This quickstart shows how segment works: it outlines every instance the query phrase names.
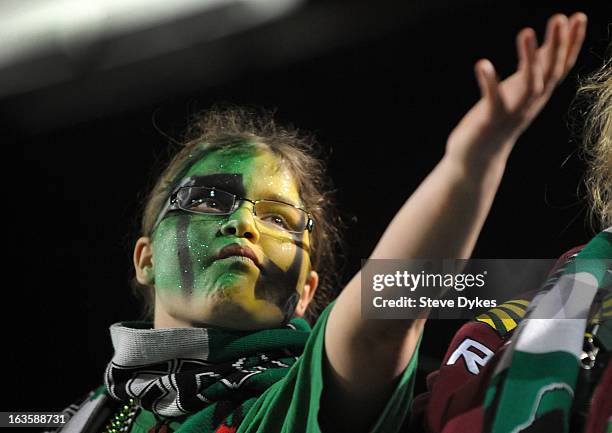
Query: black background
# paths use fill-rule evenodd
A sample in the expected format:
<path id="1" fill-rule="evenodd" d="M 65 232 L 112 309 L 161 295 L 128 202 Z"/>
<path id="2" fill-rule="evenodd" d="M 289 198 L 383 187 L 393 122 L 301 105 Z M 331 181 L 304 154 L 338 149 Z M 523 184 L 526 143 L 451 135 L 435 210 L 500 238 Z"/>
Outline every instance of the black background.
<path id="1" fill-rule="evenodd" d="M 197 47 L 179 59 L 166 59 L 104 74 L 90 74 L 86 69 L 78 80 L 0 100 L 0 115 L 4 126 L 4 196 L 3 313 L 3 410 L 59 410 L 81 394 L 101 383 L 103 370 L 113 353 L 107 327 L 117 321 L 138 318 L 139 306 L 130 294 L 131 254 L 142 199 L 168 152 L 168 139 L 158 131 L 178 138 L 191 113 L 222 101 L 277 109 L 278 119 L 314 133 L 325 148 L 331 150 L 330 173 L 337 188 L 340 208 L 349 226 L 345 235 L 347 266 L 344 282 L 357 270 L 396 211 L 442 155 L 447 134 L 479 96 L 472 65 L 482 56 L 491 59 L 502 77 L 512 72 L 516 64 L 515 35 L 523 26 L 533 25 L 541 39 L 547 17 L 556 12 L 585 11 L 590 19 L 587 38 L 576 66 L 531 128 L 521 138 L 509 162 L 507 172 L 473 256 L 483 258 L 552 258 L 587 240 L 591 234 L 579 188 L 583 165 L 577 154 L 568 108 L 576 89 L 577 75 L 584 75 L 600 64 L 608 39 L 610 12 L 602 2 L 520 2 L 469 2 L 459 8 L 459 3 L 418 2 L 408 6 L 388 2 L 357 7 L 332 2 L 337 8 L 329 29 L 347 25 L 355 37 L 300 56 L 272 62 L 248 62 L 210 80 L 198 78 Z M 458 322 L 431 321 L 422 348 L 422 374 L 440 360 Z M 299 45 L 316 34 L 317 25 L 303 27 L 290 43 Z M 249 46 L 239 42 L 227 45 L 228 50 L 247 50 Z M 341 8 L 362 12 L 342 17 Z M 170 61 L 176 68 L 163 69 Z M 229 53 L 240 58 L 240 51 Z"/>

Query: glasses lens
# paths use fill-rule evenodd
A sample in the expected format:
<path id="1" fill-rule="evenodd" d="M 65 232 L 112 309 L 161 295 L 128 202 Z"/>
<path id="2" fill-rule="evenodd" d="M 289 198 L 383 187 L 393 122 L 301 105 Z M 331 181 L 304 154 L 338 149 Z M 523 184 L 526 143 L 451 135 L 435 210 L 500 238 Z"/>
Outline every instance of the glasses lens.
<path id="1" fill-rule="evenodd" d="M 255 209 L 255 213 L 258 219 L 267 226 L 277 230 L 282 230 L 292 232 L 301 232 L 305 230 L 307 219 L 307 214 L 302 210 L 296 208 L 288 204 L 272 201 L 261 200 L 257 202 Z"/>
<path id="2" fill-rule="evenodd" d="M 182 187 L 177 194 L 177 202 L 179 207 L 184 210 L 207 214 L 226 214 L 231 212 L 234 202 L 234 195 L 226 192 L 204 187 Z"/>

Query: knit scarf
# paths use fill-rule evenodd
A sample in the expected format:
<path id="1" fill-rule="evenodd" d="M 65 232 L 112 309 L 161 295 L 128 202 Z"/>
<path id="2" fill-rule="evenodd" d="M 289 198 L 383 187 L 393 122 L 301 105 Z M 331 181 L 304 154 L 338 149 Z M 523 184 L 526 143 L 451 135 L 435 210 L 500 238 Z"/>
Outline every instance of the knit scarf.
<path id="1" fill-rule="evenodd" d="M 123 402 L 133 399 L 140 406 L 160 416 L 176 419 L 198 412 L 203 433 L 214 432 L 220 425 L 237 426 L 258 397 L 274 383 L 283 378 L 302 352 L 310 332 L 310 326 L 303 318 L 294 318 L 283 327 L 254 331 L 235 331 L 212 328 L 184 328 L 152 329 L 152 324 L 145 322 L 125 322 L 112 325 L 110 329 L 115 353 L 105 372 L 105 383 L 108 393 L 114 398 Z"/>
<path id="2" fill-rule="evenodd" d="M 485 413 L 483 431 L 491 433 L 548 432 L 567 433 L 579 366 L 579 357 L 583 348 L 583 340 L 589 312 L 598 299 L 602 299 L 612 291 L 612 227 L 605 230 L 591 240 L 584 248 L 544 285 L 543 289 L 531 302 L 525 317 L 519 325 L 509 346 L 496 366 L 485 396 Z"/>

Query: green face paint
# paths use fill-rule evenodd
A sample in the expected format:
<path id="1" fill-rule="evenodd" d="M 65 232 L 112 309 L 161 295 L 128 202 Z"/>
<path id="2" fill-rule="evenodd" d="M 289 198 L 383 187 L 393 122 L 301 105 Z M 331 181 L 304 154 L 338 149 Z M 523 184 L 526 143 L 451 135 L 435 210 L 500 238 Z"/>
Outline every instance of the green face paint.
<path id="1" fill-rule="evenodd" d="M 198 326 L 219 326 L 241 329 L 255 329 L 279 325 L 291 315 L 302 290 L 310 269 L 308 232 L 293 234 L 259 224 L 252 213 L 252 204 L 244 201 L 231 215 L 203 215 L 177 211 L 170 212 L 160 223 L 153 236 L 153 251 L 156 293 L 158 300 L 169 314 Z M 195 163 L 184 176 L 196 179 L 199 186 L 215 187 L 249 199 L 273 199 L 301 206 L 297 185 L 291 173 L 279 164 L 278 159 L 268 150 L 255 146 L 251 148 L 229 151 L 214 151 Z M 220 252 L 229 245 L 247 248 L 255 255 L 257 264 L 242 255 L 231 255 L 219 259 Z"/>

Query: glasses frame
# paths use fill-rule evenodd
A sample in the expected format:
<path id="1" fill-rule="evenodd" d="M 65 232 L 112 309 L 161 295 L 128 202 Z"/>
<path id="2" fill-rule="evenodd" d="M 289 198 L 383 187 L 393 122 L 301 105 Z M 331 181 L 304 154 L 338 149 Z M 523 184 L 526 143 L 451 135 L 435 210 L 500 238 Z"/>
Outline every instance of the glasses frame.
<path id="1" fill-rule="evenodd" d="M 254 204 L 251 210 L 253 216 L 257 218 L 256 209 L 257 203 L 266 202 L 278 203 L 292 207 L 304 213 L 307 218 L 306 225 L 302 231 L 298 231 L 283 229 L 279 229 L 291 233 L 302 233 L 305 231 L 312 232 L 314 225 L 314 220 L 311 215 L 307 210 L 295 205 L 278 200 L 266 199 L 252 200 L 245 197 L 241 197 L 227 191 L 213 187 L 197 186 L 189 186 L 185 185 L 177 188 L 170 196 L 168 206 L 158 220 L 156 226 L 164 219 L 168 212 L 175 210 L 179 210 L 200 215 L 208 215 L 225 216 L 230 215 L 236 211 L 244 201 Z M 211 190 L 218 191 L 233 197 L 233 202 L 230 211 L 226 212 L 204 212 L 182 208 L 177 197 L 180 190 L 188 188 L 205 188 Z"/>

